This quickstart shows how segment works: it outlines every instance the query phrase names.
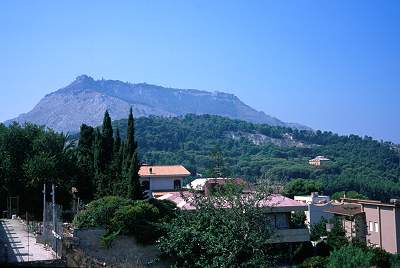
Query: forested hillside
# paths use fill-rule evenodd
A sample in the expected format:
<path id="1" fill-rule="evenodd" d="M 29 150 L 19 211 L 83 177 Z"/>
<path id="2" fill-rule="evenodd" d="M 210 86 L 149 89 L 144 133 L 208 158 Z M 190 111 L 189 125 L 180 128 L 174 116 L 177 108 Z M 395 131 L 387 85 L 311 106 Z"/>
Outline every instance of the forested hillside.
<path id="1" fill-rule="evenodd" d="M 200 116 L 188 115 L 184 117 L 165 118 L 155 117 L 140 118 L 135 120 L 136 135 L 139 146 L 140 156 L 143 162 L 154 164 L 171 164 L 182 163 L 194 174 L 199 173 L 203 175 L 214 175 L 212 168 L 221 163 L 223 176 L 240 176 L 251 180 L 262 179 L 266 178 L 283 183 L 294 178 L 321 180 L 326 193 L 354 190 L 374 199 L 384 199 L 400 197 L 400 176 L 398 147 L 388 142 L 379 142 L 369 137 L 362 138 L 356 135 L 342 136 L 328 132 L 315 132 L 257 124 L 215 116 L 206 115 Z M 318 155 L 323 155 L 333 160 L 326 168 L 317 168 L 309 166 L 308 160 Z M 119 127 L 123 138 L 125 134 L 126 120 L 120 120 L 113 123 L 114 127 Z"/>

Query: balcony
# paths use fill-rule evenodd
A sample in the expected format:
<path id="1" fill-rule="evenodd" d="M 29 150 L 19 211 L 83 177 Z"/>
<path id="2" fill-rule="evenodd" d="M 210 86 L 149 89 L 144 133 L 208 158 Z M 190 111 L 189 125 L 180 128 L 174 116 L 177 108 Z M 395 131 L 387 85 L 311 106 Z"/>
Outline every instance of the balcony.
<path id="1" fill-rule="evenodd" d="M 295 229 L 278 229 L 274 230 L 273 236 L 269 240 L 270 243 L 286 243 L 301 242 L 310 241 L 310 236 L 308 228 L 297 228 Z"/>

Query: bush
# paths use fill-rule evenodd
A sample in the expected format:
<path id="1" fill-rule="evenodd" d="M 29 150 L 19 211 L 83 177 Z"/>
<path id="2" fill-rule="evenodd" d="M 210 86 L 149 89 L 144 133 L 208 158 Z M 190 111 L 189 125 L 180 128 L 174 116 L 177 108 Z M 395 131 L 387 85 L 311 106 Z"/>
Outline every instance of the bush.
<path id="1" fill-rule="evenodd" d="M 107 227 L 115 212 L 120 208 L 128 205 L 133 204 L 133 201 L 125 198 L 114 196 L 107 196 L 89 203 L 86 208 L 75 216 L 73 223 L 76 228 L 84 228 L 103 227 Z"/>
<path id="2" fill-rule="evenodd" d="M 323 268 L 325 267 L 326 259 L 325 257 L 317 256 L 306 259 L 300 266 L 299 264 L 299 268 Z"/>
<path id="3" fill-rule="evenodd" d="M 373 248 L 369 250 L 373 253 L 372 261 L 371 259 L 371 265 L 382 268 L 387 268 L 391 267 L 391 259 L 392 255 L 384 250 L 380 248 Z"/>
<path id="4" fill-rule="evenodd" d="M 163 234 L 163 229 L 160 222 L 167 222 L 175 216 L 176 205 L 170 201 L 151 199 L 149 202 L 140 200 L 136 201 L 114 196 L 109 196 L 90 202 L 85 209 L 76 215 L 73 224 L 78 228 L 87 228 L 102 227 L 106 228 L 106 233 L 102 239 L 105 246 L 110 247 L 113 240 L 120 234 L 125 234 L 132 235 L 141 243 L 152 243 Z"/>
<path id="5" fill-rule="evenodd" d="M 347 268 L 359 267 L 361 268 L 365 267 L 366 268 L 371 266 L 372 260 L 374 254 L 370 251 L 364 250 L 359 247 L 350 244 L 335 251 L 329 256 L 327 266 L 329 268 L 338 268 L 336 267 Z"/>
<path id="6" fill-rule="evenodd" d="M 120 230 L 123 234 L 127 234 L 132 235 L 136 238 L 138 242 L 143 243 L 147 243 L 154 242 L 158 238 L 159 234 L 158 227 L 154 223 L 160 218 L 160 214 L 159 209 L 152 205 L 144 201 L 137 201 L 134 205 L 130 205 L 124 206 L 117 210 L 114 215 L 110 223 L 109 230 L 114 232 Z"/>
<path id="7" fill-rule="evenodd" d="M 293 262 L 297 264 L 300 263 L 301 263 L 306 259 L 312 257 L 314 253 L 314 249 L 311 243 L 312 242 L 303 242 L 305 243 L 301 243 L 299 247 L 295 250 L 293 258 Z"/>
<path id="8" fill-rule="evenodd" d="M 329 256 L 331 251 L 332 251 L 332 247 L 329 246 L 326 242 L 322 241 L 323 242 L 319 242 L 315 247 L 315 255 L 318 256 L 325 257 Z"/>

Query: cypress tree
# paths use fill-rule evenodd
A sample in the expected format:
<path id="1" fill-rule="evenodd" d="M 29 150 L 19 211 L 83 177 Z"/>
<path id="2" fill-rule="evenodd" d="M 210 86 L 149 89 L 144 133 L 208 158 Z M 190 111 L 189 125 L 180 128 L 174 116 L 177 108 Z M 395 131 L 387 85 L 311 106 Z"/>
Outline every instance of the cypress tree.
<path id="1" fill-rule="evenodd" d="M 96 129 L 94 137 L 93 156 L 93 163 L 94 179 L 94 183 L 96 187 L 96 191 L 95 195 L 98 197 L 101 197 L 103 193 L 104 189 L 104 184 L 103 180 L 104 178 L 103 173 L 104 167 L 104 163 L 102 158 L 103 154 L 103 143 L 102 134 L 101 134 L 99 129 Z"/>
<path id="2" fill-rule="evenodd" d="M 134 130 L 134 121 L 132 112 L 132 108 L 130 108 L 128 119 L 128 125 L 126 138 L 124 143 L 123 154 L 122 175 L 124 178 L 127 185 L 126 189 L 128 189 L 127 195 L 131 198 L 136 199 L 141 199 L 141 189 L 139 179 L 139 174 L 138 174 L 140 167 L 137 151 L 137 142 L 135 141 Z"/>
<path id="3" fill-rule="evenodd" d="M 94 184 L 94 171 L 93 158 L 94 136 L 94 128 L 86 125 L 82 123 L 80 130 L 80 136 L 78 146 L 78 155 L 79 176 L 76 182 L 75 186 L 77 187 L 80 198 L 84 200 L 92 200 L 93 196 L 95 190 L 93 186 Z"/>
<path id="4" fill-rule="evenodd" d="M 130 161 L 133 155 L 137 148 L 137 144 L 135 140 L 134 133 L 134 121 L 132 112 L 132 108 L 130 108 L 128 119 L 128 123 L 126 139 L 125 144 L 125 150 L 124 154 L 126 158 L 127 156 L 128 161 Z"/>
<path id="5" fill-rule="evenodd" d="M 130 198 L 134 200 L 138 200 L 143 199 L 143 196 L 141 187 L 139 179 L 139 167 L 140 169 L 137 153 L 135 152 L 132 157 L 129 171 L 128 198 Z"/>
<path id="6" fill-rule="evenodd" d="M 113 150 L 114 150 L 114 154 L 118 154 L 120 150 L 121 145 L 121 141 L 119 127 L 117 127 L 114 141 L 114 145 Z"/>
<path id="7" fill-rule="evenodd" d="M 110 163 L 111 163 L 113 154 L 113 146 L 114 142 L 113 135 L 113 131 L 111 121 L 111 119 L 107 110 L 105 111 L 102 128 L 102 133 L 103 145 L 102 143 L 103 149 L 103 154 L 102 159 L 103 157 L 104 168 L 107 168 Z"/>
<path id="8" fill-rule="evenodd" d="M 112 168 L 111 166 L 112 172 L 112 178 L 113 182 L 112 183 L 111 188 L 113 192 L 113 195 L 117 195 L 121 194 L 122 191 L 123 193 L 122 182 L 121 172 L 122 164 L 122 153 L 121 140 L 120 135 L 119 128 L 117 127 L 114 139 L 113 153 Z"/>

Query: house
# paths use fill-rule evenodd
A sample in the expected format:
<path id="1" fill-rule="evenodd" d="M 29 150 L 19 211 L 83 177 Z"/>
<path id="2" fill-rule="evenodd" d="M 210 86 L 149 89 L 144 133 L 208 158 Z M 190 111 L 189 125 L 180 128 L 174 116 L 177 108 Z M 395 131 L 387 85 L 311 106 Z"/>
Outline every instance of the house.
<path id="1" fill-rule="evenodd" d="M 331 208 L 330 208 L 325 211 L 340 217 L 343 226 L 346 232 L 347 238 L 357 238 L 368 243 L 370 245 L 381 248 L 388 252 L 395 254 L 400 252 L 400 202 L 395 199 L 389 203 L 385 203 L 378 201 L 357 199 L 343 198 L 340 203 L 336 204 Z"/>
<path id="2" fill-rule="evenodd" d="M 311 195 L 303 196 L 294 196 L 294 200 L 306 204 L 309 210 L 305 211 L 307 224 L 310 228 L 313 225 L 317 224 L 323 219 L 330 220 L 333 216 L 331 213 L 325 212 L 325 210 L 332 207 L 331 201 L 329 196 L 320 195 L 316 192 L 312 192 Z"/>
<path id="3" fill-rule="evenodd" d="M 266 223 L 271 224 L 275 231 L 273 236 L 270 240 L 271 243 L 292 243 L 309 241 L 310 239 L 308 228 L 296 226 L 293 225 L 291 219 L 293 212 L 303 212 L 308 209 L 307 205 L 301 203 L 278 194 L 274 194 L 264 200 L 262 200 L 257 204 L 264 209 L 266 217 Z M 157 198 L 161 200 L 169 200 L 175 203 L 179 209 L 189 211 L 197 210 L 193 200 L 194 194 L 189 191 L 182 191 L 180 192 L 171 192 Z M 230 207 L 222 207 L 227 209 Z"/>
<path id="4" fill-rule="evenodd" d="M 329 162 L 331 160 L 323 156 L 318 156 L 314 158 L 310 160 L 309 159 L 309 164 L 313 166 L 323 166 Z"/>
<path id="5" fill-rule="evenodd" d="M 191 175 L 189 171 L 185 167 L 181 165 L 142 165 L 139 170 L 140 182 L 144 190 L 159 191 L 169 191 L 178 190 L 181 188 L 183 179 Z"/>

